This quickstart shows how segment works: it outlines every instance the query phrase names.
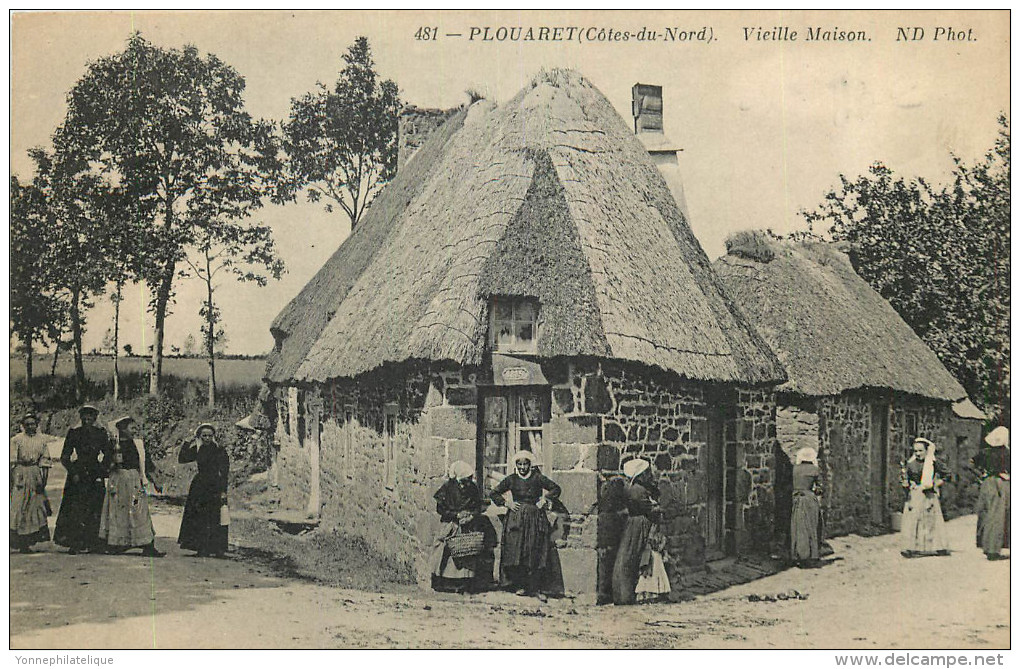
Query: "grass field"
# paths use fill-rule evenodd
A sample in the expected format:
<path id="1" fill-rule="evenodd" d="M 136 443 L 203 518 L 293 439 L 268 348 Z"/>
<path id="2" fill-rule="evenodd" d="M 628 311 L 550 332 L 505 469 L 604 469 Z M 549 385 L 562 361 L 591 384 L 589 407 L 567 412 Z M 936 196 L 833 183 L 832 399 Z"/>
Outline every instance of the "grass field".
<path id="1" fill-rule="evenodd" d="M 225 359 L 216 361 L 217 384 L 226 386 L 239 385 L 259 385 L 265 369 L 265 358 L 251 359 Z M 208 379 L 208 366 L 206 360 L 199 358 L 163 358 L 163 375 L 186 379 Z M 112 380 L 113 358 L 106 356 L 84 356 L 85 375 L 93 382 L 102 383 Z M 119 370 L 123 377 L 149 373 L 150 358 L 134 357 L 122 357 L 119 362 Z M 25 362 L 23 356 L 10 356 L 10 382 L 23 382 L 25 378 Z M 34 358 L 34 378 L 49 377 L 53 357 L 46 355 Z M 73 361 L 70 355 L 61 354 L 55 374 L 62 377 L 71 377 L 74 373 Z"/>

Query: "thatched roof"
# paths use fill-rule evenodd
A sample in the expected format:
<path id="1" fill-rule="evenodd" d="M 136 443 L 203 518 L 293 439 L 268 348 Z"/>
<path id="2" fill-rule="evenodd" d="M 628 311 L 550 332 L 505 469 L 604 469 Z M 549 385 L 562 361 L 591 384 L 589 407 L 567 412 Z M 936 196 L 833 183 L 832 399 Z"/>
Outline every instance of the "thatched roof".
<path id="1" fill-rule="evenodd" d="M 973 403 L 969 398 L 967 398 L 954 404 L 953 407 L 953 414 L 959 418 L 986 421 L 989 417 L 987 414 Z"/>
<path id="2" fill-rule="evenodd" d="M 745 235 L 741 246 L 731 246 L 729 253 L 712 264 L 731 296 L 784 364 L 790 379 L 779 389 L 812 396 L 835 395 L 847 390 L 861 388 L 889 389 L 954 402 L 965 397 L 965 391 L 923 342 L 882 297 L 856 273 L 846 255 L 831 244 L 769 241 L 762 235 Z"/>
<path id="3" fill-rule="evenodd" d="M 585 355 L 637 361 L 670 370 L 690 379 L 765 384 L 785 379 L 781 365 L 723 293 L 707 259 L 643 146 L 601 93 L 577 73 L 557 70 L 540 74 L 511 101 L 499 107 L 483 100 L 451 118 L 412 158 L 369 209 L 354 233 L 274 322 L 273 331 L 281 347 L 271 358 L 266 374 L 271 381 L 316 381 L 357 375 L 388 362 L 421 359 L 479 364 L 486 344 L 488 298 L 496 294 L 537 297 L 541 305 L 540 356 Z"/>

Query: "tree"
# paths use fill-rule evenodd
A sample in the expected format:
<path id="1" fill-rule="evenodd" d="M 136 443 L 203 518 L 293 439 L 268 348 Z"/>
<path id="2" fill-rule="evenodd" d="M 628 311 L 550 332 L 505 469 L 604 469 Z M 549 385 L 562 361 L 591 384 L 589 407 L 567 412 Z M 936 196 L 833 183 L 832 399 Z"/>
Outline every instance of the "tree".
<path id="1" fill-rule="evenodd" d="M 804 214 L 810 226 L 823 222 L 832 238 L 850 242 L 853 266 L 894 308 L 935 353 L 981 407 L 1004 423 L 1009 421 L 1009 286 L 1010 140 L 1008 120 L 1000 116 L 1000 132 L 994 148 L 983 159 L 969 167 L 957 158 L 951 185 L 937 189 L 924 180 L 898 177 L 882 164 L 874 164 L 867 175 L 852 180 L 841 175 L 841 189 L 829 192 L 820 208 Z"/>
<path id="2" fill-rule="evenodd" d="M 126 356 L 130 357 L 134 356 L 133 345 L 128 343 L 123 346 L 124 352 Z"/>
<path id="3" fill-rule="evenodd" d="M 156 48 L 137 33 L 131 36 L 124 51 L 91 63 L 69 94 L 66 120 L 54 141 L 57 150 L 75 156 L 82 171 L 92 164 L 135 201 L 135 212 L 144 227 L 137 256 L 144 258 L 143 277 L 154 294 L 150 307 L 156 324 L 150 376 L 150 394 L 157 394 L 161 380 L 165 322 L 173 296 L 178 266 L 202 229 L 228 221 L 238 222 L 250 217 L 280 178 L 279 146 L 270 122 L 253 120 L 243 107 L 244 78 L 212 54 L 202 56 L 194 46 L 175 49 Z"/>
<path id="4" fill-rule="evenodd" d="M 104 292 L 109 276 L 109 241 L 117 228 L 109 223 L 115 217 L 114 190 L 97 172 L 77 168 L 61 153 L 52 153 L 38 147 L 30 150 L 29 154 L 36 165 L 35 183 L 44 196 L 46 207 L 46 225 L 49 229 L 50 240 L 40 260 L 50 276 L 49 283 L 66 306 L 72 340 L 77 397 L 81 399 L 85 384 L 82 342 L 86 324 L 85 312 L 93 306 L 93 297 Z"/>
<path id="5" fill-rule="evenodd" d="M 64 314 L 64 306 L 53 294 L 47 266 L 42 260 L 51 244 L 53 229 L 48 223 L 48 213 L 45 193 L 35 183 L 22 185 L 16 176 L 10 178 L 10 314 L 11 332 L 18 337 L 25 353 L 26 375 L 26 390 L 31 393 L 33 378 L 33 344 L 51 335 Z"/>
<path id="6" fill-rule="evenodd" d="M 217 350 L 227 338 L 221 324 L 221 314 L 214 298 L 217 277 L 224 271 L 240 281 L 253 282 L 260 286 L 266 285 L 269 276 L 279 279 L 284 269 L 283 262 L 277 256 L 271 230 L 268 226 L 240 226 L 227 221 L 223 221 L 216 225 L 211 225 L 203 229 L 198 247 L 199 258 L 195 261 L 186 256 L 186 262 L 191 274 L 203 281 L 206 292 L 206 298 L 200 310 L 200 315 L 204 321 L 201 330 L 209 370 L 208 385 L 208 407 L 214 409 L 216 388 L 215 361 Z M 185 277 L 189 272 L 182 272 Z"/>
<path id="7" fill-rule="evenodd" d="M 398 87 L 391 79 L 379 82 L 367 37 L 358 37 L 343 56 L 344 65 L 332 90 L 317 82 L 317 89 L 291 101 L 291 113 L 283 127 L 290 179 L 290 193 L 304 188 L 310 201 L 317 202 L 325 198 L 328 213 L 337 205 L 348 215 L 353 231 L 374 195 L 395 175 L 397 155 L 397 120 L 400 107 Z"/>

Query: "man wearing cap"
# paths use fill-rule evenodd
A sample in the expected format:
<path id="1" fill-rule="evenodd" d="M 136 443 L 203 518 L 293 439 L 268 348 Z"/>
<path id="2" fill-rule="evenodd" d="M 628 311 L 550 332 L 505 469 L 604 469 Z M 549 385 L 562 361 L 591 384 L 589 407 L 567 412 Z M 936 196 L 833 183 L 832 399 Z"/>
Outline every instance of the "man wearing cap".
<path id="1" fill-rule="evenodd" d="M 972 463 L 982 480 L 976 509 L 978 517 L 976 543 L 984 552 L 988 560 L 1002 560 L 1001 550 L 1009 547 L 1010 519 L 1010 454 L 1008 446 L 1009 432 L 1006 427 L 1000 426 L 991 431 L 985 439 L 987 447 L 974 457 Z"/>
<path id="2" fill-rule="evenodd" d="M 70 555 L 95 550 L 99 544 L 99 526 L 105 492 L 104 480 L 112 461 L 112 450 L 107 432 L 96 425 L 99 412 L 95 406 L 85 405 L 79 409 L 81 424 L 68 430 L 59 461 L 67 471 L 67 475 L 54 532 L 54 542 L 67 548 Z"/>

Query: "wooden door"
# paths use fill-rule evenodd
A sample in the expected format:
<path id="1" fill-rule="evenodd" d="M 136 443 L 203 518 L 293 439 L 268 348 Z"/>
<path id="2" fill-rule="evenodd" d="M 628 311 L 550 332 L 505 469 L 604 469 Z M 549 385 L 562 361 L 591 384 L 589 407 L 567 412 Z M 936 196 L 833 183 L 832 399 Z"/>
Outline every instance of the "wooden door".
<path id="1" fill-rule="evenodd" d="M 482 394 L 480 403 L 481 419 L 481 433 L 476 454 L 476 474 L 486 492 L 491 481 L 496 481 L 512 472 L 512 457 L 520 450 L 530 450 L 538 463 L 542 463 L 544 454 L 543 441 L 544 424 L 549 421 L 550 401 L 549 389 L 543 386 L 496 387 Z"/>
<path id="2" fill-rule="evenodd" d="M 726 478 L 726 464 L 721 411 L 711 410 L 708 419 L 708 435 L 707 452 L 704 461 L 707 492 L 706 512 L 702 530 L 706 543 L 706 559 L 719 559 L 725 554 Z"/>
<path id="3" fill-rule="evenodd" d="M 870 474 L 870 510 L 872 522 L 877 525 L 885 525 L 886 517 L 888 486 L 888 462 L 889 446 L 888 442 L 889 428 L 889 405 L 884 403 L 873 403 L 871 407 Z"/>

